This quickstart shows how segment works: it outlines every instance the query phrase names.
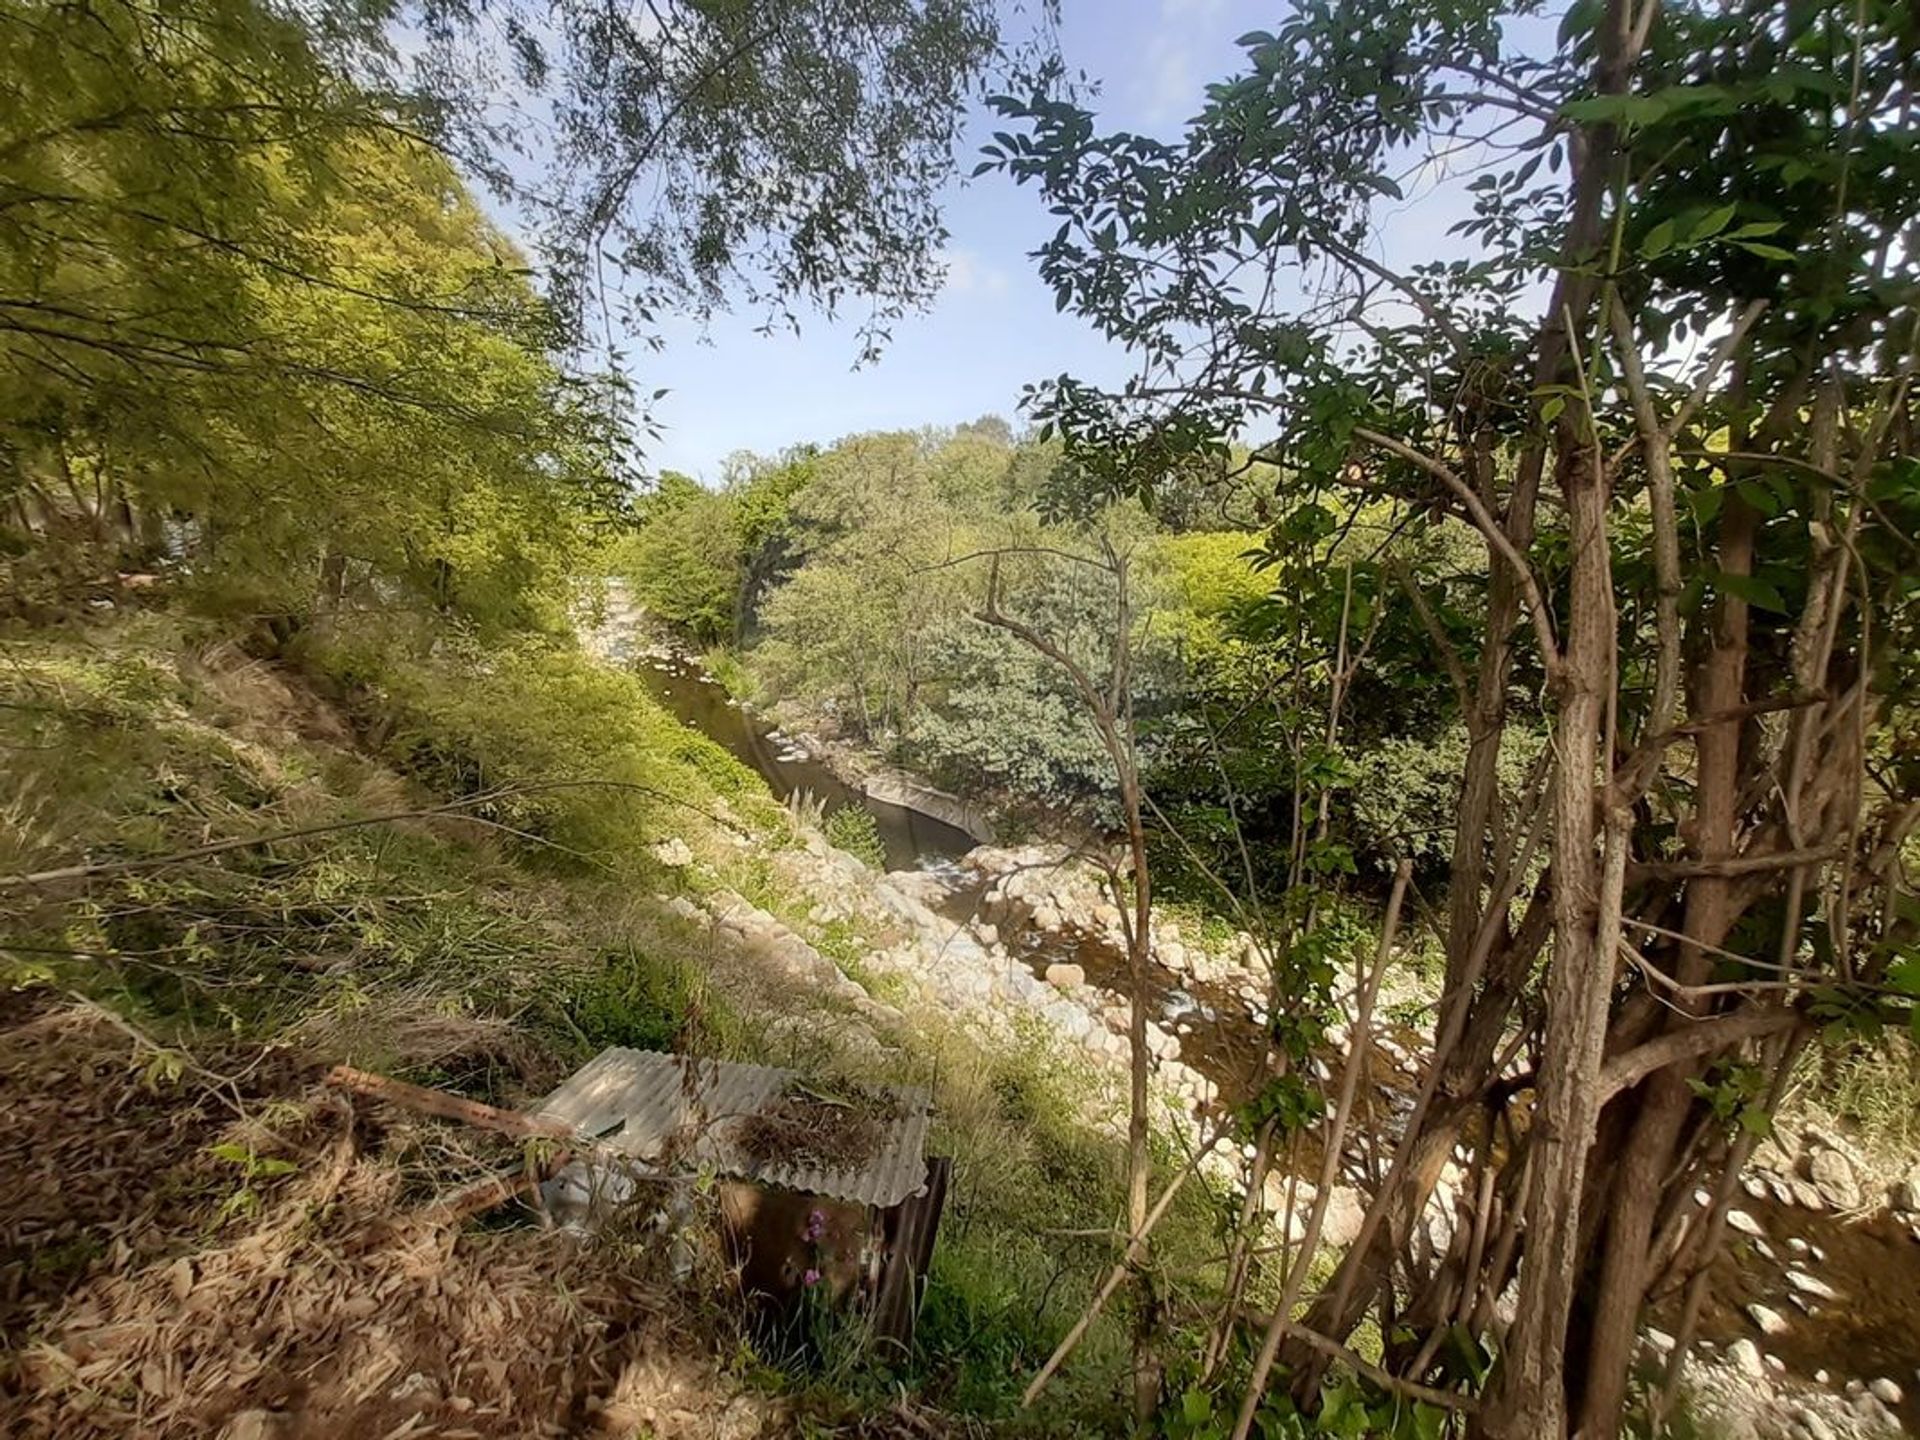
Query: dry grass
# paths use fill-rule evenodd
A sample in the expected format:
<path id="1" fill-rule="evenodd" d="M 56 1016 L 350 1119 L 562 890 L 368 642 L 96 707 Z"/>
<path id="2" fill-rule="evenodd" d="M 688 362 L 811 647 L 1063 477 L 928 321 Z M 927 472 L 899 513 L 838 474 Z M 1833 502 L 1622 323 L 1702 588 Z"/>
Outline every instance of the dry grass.
<path id="1" fill-rule="evenodd" d="M 884 1090 L 844 1085 L 831 1095 L 796 1083 L 758 1112 L 737 1121 L 735 1134 L 744 1151 L 758 1163 L 779 1160 L 831 1169 L 860 1167 L 876 1156 L 885 1140 L 887 1122 L 899 1113 L 897 1099 Z"/>
<path id="2" fill-rule="evenodd" d="M 744 1437 L 782 1430 L 779 1408 L 727 1382 L 648 1250 L 585 1245 L 532 1227 L 482 1233 L 425 1222 L 411 1204 L 407 1156 L 429 1150 L 316 1086 L 312 1071 L 282 1051 L 234 1085 L 156 1080 L 146 1057 L 98 1012 L 14 999 L 0 1042 L 0 1093 L 11 1119 L 0 1164 L 9 1359 L 0 1391 L 0 1432 L 20 1436 L 522 1436 L 602 1433 Z"/>

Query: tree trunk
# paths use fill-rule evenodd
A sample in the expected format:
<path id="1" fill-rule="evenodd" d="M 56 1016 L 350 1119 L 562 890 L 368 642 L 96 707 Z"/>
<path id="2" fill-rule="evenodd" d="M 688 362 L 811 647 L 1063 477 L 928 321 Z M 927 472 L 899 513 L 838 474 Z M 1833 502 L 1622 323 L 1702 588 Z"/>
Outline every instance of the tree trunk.
<path id="1" fill-rule="evenodd" d="M 1627 1376 L 1649 1274 L 1653 1223 L 1687 1115 L 1696 1101 L 1688 1082 L 1700 1065 L 1696 1062 L 1658 1070 L 1646 1083 L 1636 1119 L 1619 1160 L 1605 1231 L 1586 1370 L 1589 1380 L 1580 1418 L 1584 1434 L 1613 1435 L 1621 1423 Z M 1729 717 L 1699 731 L 1696 741 L 1697 785 L 1692 849 L 1705 861 L 1733 855 L 1741 770 L 1739 709 L 1744 699 L 1749 606 L 1732 592 L 1720 599 L 1710 651 L 1700 668 L 1692 713 Z M 1679 942 L 1672 974 L 1682 986 L 1702 985 L 1711 969 L 1710 949 L 1723 945 L 1736 914 L 1732 879 L 1706 874 L 1688 884 L 1683 929 L 1687 939 Z M 1724 574 L 1749 575 L 1752 570 L 1756 514 L 1733 490 L 1722 505 L 1719 565 Z M 1699 1017 L 1700 1002 L 1680 992 L 1664 1008 L 1668 1031 Z"/>
<path id="2" fill-rule="evenodd" d="M 1553 954 L 1547 982 L 1547 1008 L 1537 1100 L 1526 1141 L 1533 1167 L 1525 1203 L 1525 1237 L 1518 1307 L 1483 1424 L 1486 1434 L 1518 1440 L 1557 1440 L 1567 1429 L 1566 1338 L 1580 1271 L 1580 1198 L 1599 1111 L 1599 1079 L 1610 1007 L 1630 817 L 1610 811 L 1603 827 L 1596 824 L 1596 796 L 1604 792 L 1602 739 L 1615 688 L 1615 615 L 1607 530 L 1608 489 L 1598 453 L 1563 418 L 1561 487 L 1567 501 L 1572 559 L 1571 597 L 1554 727 Z"/>

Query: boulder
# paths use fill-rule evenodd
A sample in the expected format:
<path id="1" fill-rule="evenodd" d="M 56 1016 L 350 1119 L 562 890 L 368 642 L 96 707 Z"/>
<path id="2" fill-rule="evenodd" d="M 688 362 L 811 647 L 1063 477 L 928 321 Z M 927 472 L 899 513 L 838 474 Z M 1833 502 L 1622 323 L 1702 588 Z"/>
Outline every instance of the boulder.
<path id="1" fill-rule="evenodd" d="M 1809 1173 L 1813 1185 L 1823 1200 L 1836 1209 L 1844 1211 L 1858 1209 L 1862 1199 L 1859 1181 L 1852 1162 L 1838 1149 L 1824 1148 L 1814 1152 L 1810 1160 Z"/>
<path id="2" fill-rule="evenodd" d="M 1750 1338 L 1742 1337 L 1730 1344 L 1728 1353 L 1731 1360 L 1742 1373 L 1752 1377 L 1763 1377 L 1766 1369 L 1763 1357 L 1756 1344 Z"/>
<path id="3" fill-rule="evenodd" d="M 1746 1307 L 1748 1315 L 1759 1330 L 1765 1335 L 1774 1336 L 1785 1333 L 1789 1328 L 1789 1322 L 1778 1312 L 1758 1302 L 1753 1302 Z"/>
<path id="4" fill-rule="evenodd" d="M 1898 1407 L 1903 1401 L 1903 1392 L 1898 1383 L 1888 1377 L 1879 1377 L 1870 1382 L 1867 1390 L 1883 1404 L 1890 1407 Z"/>
<path id="5" fill-rule="evenodd" d="M 1892 1197 L 1894 1205 L 1899 1209 L 1910 1212 L 1920 1212 L 1920 1164 L 1916 1164 L 1894 1187 Z"/>
<path id="6" fill-rule="evenodd" d="M 1077 963 L 1055 962 L 1046 967 L 1045 978 L 1048 983 L 1062 989 L 1070 989 L 1085 985 L 1086 979 L 1084 968 Z"/>
<path id="7" fill-rule="evenodd" d="M 1796 1178 L 1789 1181 L 1792 1202 L 1810 1211 L 1817 1213 L 1823 1212 L 1828 1207 L 1817 1186 L 1806 1180 Z"/>
<path id="8" fill-rule="evenodd" d="M 1799 1294 L 1830 1301 L 1839 1298 L 1837 1293 L 1833 1288 L 1817 1278 L 1797 1270 L 1789 1270 L 1786 1275 L 1786 1280 L 1791 1290 Z"/>
<path id="9" fill-rule="evenodd" d="M 678 869 L 687 867 L 693 864 L 695 858 L 690 848 L 684 840 L 676 836 L 657 843 L 651 847 L 651 853 L 656 861 L 669 868 Z"/>

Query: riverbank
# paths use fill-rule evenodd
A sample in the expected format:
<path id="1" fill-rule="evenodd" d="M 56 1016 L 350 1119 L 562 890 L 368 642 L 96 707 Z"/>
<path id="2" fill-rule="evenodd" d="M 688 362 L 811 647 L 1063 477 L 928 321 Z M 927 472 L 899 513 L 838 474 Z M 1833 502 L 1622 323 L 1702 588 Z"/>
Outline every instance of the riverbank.
<path id="1" fill-rule="evenodd" d="M 823 926 L 853 925 L 874 943 L 838 959 L 842 972 L 895 997 L 925 1024 L 960 1028 L 989 1050 L 1038 1043 L 1084 1074 L 1078 1119 L 1117 1138 L 1124 1118 L 1129 999 L 1120 916 L 1094 871 L 1064 846 L 979 847 L 913 870 L 879 875 L 813 837 L 790 861 L 793 882 L 818 896 L 808 918 Z M 1708 1306 L 1690 1370 L 1698 1408 L 1741 1434 L 1789 1439 L 1891 1435 L 1916 1388 L 1901 1379 L 1914 1303 L 1899 1294 L 1920 1271 L 1908 1242 L 1920 1245 L 1920 1191 L 1875 1181 L 1858 1151 L 1825 1128 L 1785 1166 L 1764 1146 L 1745 1184 L 1754 1203 L 1736 1215 L 1726 1294 Z M 1147 1029 L 1155 1126 L 1175 1155 L 1200 1151 L 1266 1077 L 1268 969 L 1252 936 L 1213 924 L 1188 926 L 1156 913 Z M 1366 1122 L 1341 1164 L 1345 1179 L 1330 1205 L 1324 1243 L 1335 1251 L 1353 1238 L 1379 1148 L 1390 1144 L 1428 1062 L 1433 995 L 1417 973 L 1394 965 L 1377 1009 L 1362 1089 Z M 1459 1155 L 1445 1169 L 1422 1221 L 1421 1243 L 1444 1253 L 1470 1210 Z M 1207 1152 L 1202 1171 L 1224 1203 L 1246 1190 L 1248 1150 L 1231 1144 Z M 1323 1078 L 1343 1063 L 1352 1039 L 1351 995 L 1328 1032 L 1335 1043 L 1311 1062 Z M 1270 1222 L 1306 1207 L 1297 1190 L 1287 1210 L 1288 1177 L 1275 1174 L 1255 1200 Z M 859 779 L 864 756 L 842 750 L 836 772 Z M 1822 1197 L 1814 1167 L 1840 1187 L 1843 1204 Z M 1844 1343 L 1834 1337 L 1835 1305 L 1848 1301 Z M 1655 1325 L 1646 1332 L 1649 1357 L 1670 1343 Z M 809 733 L 806 741 L 823 756 L 835 748 Z"/>

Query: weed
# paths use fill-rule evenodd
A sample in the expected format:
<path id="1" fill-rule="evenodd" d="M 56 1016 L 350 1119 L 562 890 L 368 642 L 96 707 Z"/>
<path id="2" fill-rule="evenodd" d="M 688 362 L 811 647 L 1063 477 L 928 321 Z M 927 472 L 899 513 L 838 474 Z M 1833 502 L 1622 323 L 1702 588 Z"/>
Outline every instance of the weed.
<path id="1" fill-rule="evenodd" d="M 828 843 L 855 856 L 872 869 L 881 870 L 885 868 L 885 851 L 874 816 L 864 808 L 848 804 L 827 814 L 822 829 Z"/>

